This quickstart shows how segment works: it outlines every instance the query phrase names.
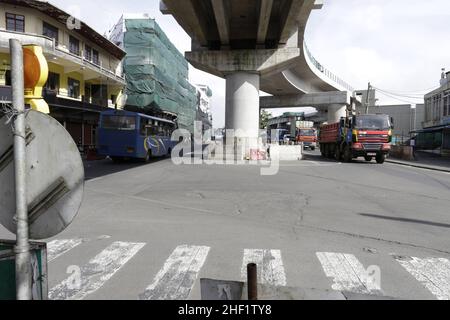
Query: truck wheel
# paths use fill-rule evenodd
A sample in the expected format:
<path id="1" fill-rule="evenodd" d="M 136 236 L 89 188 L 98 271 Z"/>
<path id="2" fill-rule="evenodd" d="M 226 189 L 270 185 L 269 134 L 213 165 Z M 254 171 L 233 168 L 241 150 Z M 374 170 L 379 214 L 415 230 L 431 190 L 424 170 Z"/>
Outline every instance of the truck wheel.
<path id="1" fill-rule="evenodd" d="M 346 146 L 344 150 L 344 152 L 343 159 L 345 163 L 349 163 L 352 162 L 353 157 L 352 156 L 351 150 L 349 146 Z"/>
<path id="2" fill-rule="evenodd" d="M 376 158 L 376 162 L 379 164 L 384 164 L 385 160 L 386 160 L 386 156 L 384 155 L 378 155 Z"/>
<path id="3" fill-rule="evenodd" d="M 368 162 L 371 162 L 373 159 L 373 157 L 369 156 L 365 156 L 365 160 Z"/>
<path id="4" fill-rule="evenodd" d="M 342 154 L 340 146 L 337 146 L 336 148 L 335 157 L 336 161 L 340 162 L 341 160 L 342 162 Z"/>

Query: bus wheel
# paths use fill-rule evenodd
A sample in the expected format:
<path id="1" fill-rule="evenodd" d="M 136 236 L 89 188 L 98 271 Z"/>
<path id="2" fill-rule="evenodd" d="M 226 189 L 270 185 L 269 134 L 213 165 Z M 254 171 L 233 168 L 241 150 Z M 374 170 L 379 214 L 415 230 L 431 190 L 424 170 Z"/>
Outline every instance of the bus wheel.
<path id="1" fill-rule="evenodd" d="M 384 164 L 385 160 L 386 160 L 386 156 L 382 154 L 378 155 L 376 158 L 376 162 L 379 164 Z"/>
<path id="2" fill-rule="evenodd" d="M 370 156 L 365 156 L 365 161 L 370 162 L 374 159 Z"/>
<path id="3" fill-rule="evenodd" d="M 119 157 L 111 157 L 111 160 L 115 163 L 121 163 L 123 162 L 123 158 Z"/>
<path id="4" fill-rule="evenodd" d="M 149 150 L 144 160 L 147 164 L 148 163 L 151 161 L 152 155 L 151 151 Z"/>

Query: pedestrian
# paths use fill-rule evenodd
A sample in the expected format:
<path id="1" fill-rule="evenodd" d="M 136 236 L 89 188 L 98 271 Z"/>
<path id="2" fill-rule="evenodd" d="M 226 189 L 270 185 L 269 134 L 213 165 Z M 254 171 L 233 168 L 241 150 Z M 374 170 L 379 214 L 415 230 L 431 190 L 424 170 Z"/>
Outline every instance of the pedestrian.
<path id="1" fill-rule="evenodd" d="M 412 149 L 413 158 L 416 159 L 416 137 L 412 138 L 411 137 L 410 144 L 410 145 Z"/>

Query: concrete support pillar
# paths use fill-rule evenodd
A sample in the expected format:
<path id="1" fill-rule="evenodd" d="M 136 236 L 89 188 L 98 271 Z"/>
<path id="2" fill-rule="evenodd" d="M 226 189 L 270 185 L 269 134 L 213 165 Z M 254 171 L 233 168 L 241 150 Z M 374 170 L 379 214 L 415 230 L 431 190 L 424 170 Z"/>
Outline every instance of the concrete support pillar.
<path id="1" fill-rule="evenodd" d="M 260 82 L 260 75 L 256 73 L 244 72 L 237 72 L 226 76 L 226 130 L 234 130 L 233 134 L 227 133 L 227 144 L 237 142 L 239 150 L 235 151 L 239 156 L 250 157 L 250 149 L 255 149 L 258 145 L 260 114 L 260 98 L 259 94 Z M 234 138 L 237 138 L 235 142 Z"/>
<path id="2" fill-rule="evenodd" d="M 240 72 L 229 74 L 226 78 L 226 129 L 239 130 L 235 133 L 237 137 L 246 137 L 257 138 L 259 135 L 259 125 L 260 111 L 259 107 L 260 103 L 259 91 L 260 85 L 260 77 L 257 73 Z"/>
<path id="3" fill-rule="evenodd" d="M 346 115 L 347 107 L 344 105 L 331 105 L 328 109 L 328 123 L 335 123 L 340 121 L 341 117 L 346 117 Z"/>

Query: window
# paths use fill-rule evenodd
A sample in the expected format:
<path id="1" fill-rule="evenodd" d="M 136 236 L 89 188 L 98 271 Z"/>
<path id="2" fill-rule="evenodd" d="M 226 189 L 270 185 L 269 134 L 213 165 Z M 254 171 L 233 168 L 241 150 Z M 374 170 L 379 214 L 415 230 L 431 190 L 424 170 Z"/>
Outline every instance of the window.
<path id="1" fill-rule="evenodd" d="M 58 94 L 59 93 L 60 83 L 60 75 L 56 73 L 50 72 L 49 71 L 48 77 L 47 84 L 46 82 L 45 88 L 50 91 L 52 91 Z"/>
<path id="2" fill-rule="evenodd" d="M 43 24 L 43 35 L 53 39 L 55 39 L 56 43 L 58 43 L 59 39 L 59 29 L 45 22 Z"/>
<path id="3" fill-rule="evenodd" d="M 19 15 L 8 13 L 6 13 L 6 29 L 10 31 L 23 32 L 25 32 L 25 18 L 23 15 Z"/>
<path id="4" fill-rule="evenodd" d="M 444 99 L 443 116 L 445 117 L 450 116 L 450 92 L 448 92 L 444 94 Z"/>
<path id="5" fill-rule="evenodd" d="M 70 78 L 68 78 L 68 95 L 69 97 L 78 99 L 80 95 L 80 81 Z"/>
<path id="6" fill-rule="evenodd" d="M 10 86 L 12 85 L 11 78 L 11 70 L 6 70 L 5 77 L 5 84 L 6 86 Z"/>
<path id="7" fill-rule="evenodd" d="M 99 52 L 97 50 L 93 50 L 93 58 L 92 62 L 97 65 L 100 65 Z"/>
<path id="8" fill-rule="evenodd" d="M 86 45 L 85 46 L 85 59 L 89 61 L 92 61 L 92 48 L 90 46 Z"/>
<path id="9" fill-rule="evenodd" d="M 132 131 L 136 130 L 136 117 L 132 116 L 103 116 L 102 119 L 102 128 L 104 129 L 119 130 L 128 131 Z"/>
<path id="10" fill-rule="evenodd" d="M 74 37 L 72 36 L 70 36 L 69 39 L 69 49 L 70 53 L 77 55 L 80 55 L 80 41 Z"/>
<path id="11" fill-rule="evenodd" d="M 144 118 L 140 118 L 140 134 L 143 136 L 147 136 L 147 135 L 150 130 L 149 130 L 151 126 L 149 126 L 149 119 Z"/>

